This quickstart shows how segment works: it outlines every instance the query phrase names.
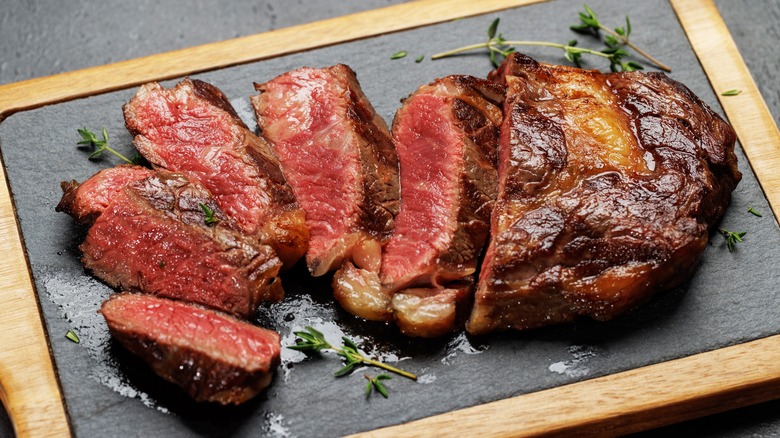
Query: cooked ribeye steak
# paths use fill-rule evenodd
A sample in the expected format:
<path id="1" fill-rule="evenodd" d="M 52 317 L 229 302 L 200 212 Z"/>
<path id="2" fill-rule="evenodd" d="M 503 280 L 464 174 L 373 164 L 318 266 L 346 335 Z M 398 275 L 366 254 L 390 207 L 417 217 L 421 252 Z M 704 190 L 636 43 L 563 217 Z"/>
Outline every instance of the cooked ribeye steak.
<path id="1" fill-rule="evenodd" d="M 74 218 L 78 224 L 90 226 L 97 218 L 108 206 L 112 198 L 126 187 L 129 183 L 149 177 L 153 174 L 152 170 L 139 166 L 125 164 L 102 170 L 80 184 L 74 180 L 61 182 L 61 187 L 63 191 L 63 195 L 55 210 L 65 212 Z"/>
<path id="2" fill-rule="evenodd" d="M 298 207 L 295 198 L 280 169 L 278 161 L 266 141 L 252 133 L 238 116 L 225 95 L 215 87 L 202 81 L 185 79 L 169 90 L 156 83 L 142 85 L 130 102 L 123 107 L 127 128 L 135 136 L 134 143 L 141 154 L 156 167 L 183 173 L 209 190 L 219 206 L 240 228 L 242 232 L 272 246 L 286 268 L 291 266 L 306 252 L 308 237 L 303 211 Z"/>
<path id="3" fill-rule="evenodd" d="M 309 269 L 313 276 L 320 276 L 341 266 L 343 260 L 351 260 L 360 268 L 375 272 L 379 270 L 382 243 L 390 236 L 399 204 L 398 163 L 389 130 L 385 122 L 375 111 L 360 88 L 355 73 L 344 64 L 322 69 L 302 68 L 279 76 L 266 83 L 254 85 L 261 93 L 251 99 L 262 134 L 272 145 L 285 175 L 306 215 L 306 220 L 311 236 L 307 258 Z"/>
<path id="4" fill-rule="evenodd" d="M 125 290 L 138 291 L 194 302 L 245 317 L 252 316 L 262 300 L 277 301 L 282 297 L 281 283 L 277 278 L 281 263 L 271 247 L 241 234 L 231 220 L 219 207 L 211 195 L 201 186 L 180 174 L 158 171 L 153 176 L 129 183 L 123 190 L 115 191 L 106 207 L 94 222 L 81 246 L 83 265 L 97 277 L 113 287 Z M 207 224 L 206 210 L 213 214 L 213 221 Z M 78 203 L 78 197 L 71 197 Z"/>
<path id="5" fill-rule="evenodd" d="M 224 404 L 239 404 L 249 400 L 270 384 L 275 369 L 280 362 L 280 339 L 278 334 L 213 310 L 208 310 L 194 305 L 143 294 L 120 293 L 113 295 L 103 303 L 101 310 L 111 334 L 127 349 L 141 358 L 161 377 L 181 387 L 196 401 L 206 401 Z"/>
<path id="6" fill-rule="evenodd" d="M 511 328 L 524 329 L 571 320 L 580 314 L 600 320 L 609 319 L 648 299 L 655 292 L 675 287 L 688 279 L 708 241 L 708 233 L 722 216 L 741 177 L 734 152 L 735 133 L 727 123 L 684 86 L 660 73 L 626 72 L 606 74 L 597 71 L 541 64 L 522 54 L 512 54 L 492 77 L 508 87 L 499 147 L 498 196 L 492 218 L 490 243 L 481 269 L 473 310 L 466 329 L 475 334 Z"/>

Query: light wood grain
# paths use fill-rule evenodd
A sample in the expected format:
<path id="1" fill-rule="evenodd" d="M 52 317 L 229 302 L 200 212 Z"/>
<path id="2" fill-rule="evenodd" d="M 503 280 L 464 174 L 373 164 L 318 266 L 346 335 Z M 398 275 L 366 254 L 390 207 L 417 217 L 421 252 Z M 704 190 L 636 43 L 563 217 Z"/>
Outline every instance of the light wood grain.
<path id="1" fill-rule="evenodd" d="M 513 436 L 570 436 L 574 435 L 616 436 L 640 431 L 777 397 L 780 385 L 780 335 L 761 340 L 616 374 L 452 412 L 397 426 L 376 430 L 362 435 L 368 437 L 447 436 L 446 431 L 457 432 L 458 436 L 502 437 Z"/>
<path id="2" fill-rule="evenodd" d="M 692 46 L 713 87 L 728 118 L 737 133 L 741 144 L 777 218 L 780 213 L 780 132 L 737 47 L 715 5 L 709 0 L 675 0 L 671 2 L 676 12 Z M 723 92 L 733 89 L 742 90 L 737 96 L 722 96 Z"/>
<path id="3" fill-rule="evenodd" d="M 0 177 L 4 183 L 0 185 L 0 250 L 3 254 L 3 261 L 0 265 L 0 397 L 12 420 L 17 437 L 38 436 L 68 436 L 69 428 L 41 319 L 19 234 L 5 178 L 5 167 L 0 165 Z"/>
<path id="4" fill-rule="evenodd" d="M 498 436 L 592 434 L 609 435 L 629 433 L 778 397 L 780 393 L 780 335 L 769 338 L 600 378 L 470 408 L 367 433 L 371 436 L 471 435 Z M 495 0 L 487 3 L 470 0 L 422 0 L 415 2 L 246 37 L 48 77 L 0 86 L 0 120 L 13 112 L 134 86 L 152 80 L 166 79 L 449 20 L 537 2 L 533 0 Z M 6 255 L 0 269 L 0 397 L 9 412 L 19 437 L 69 435 L 69 427 L 53 368 L 7 185 L 0 183 L 0 248 Z M 780 210 L 780 136 L 772 118 L 717 11 L 711 0 L 670 0 L 717 93 L 734 88 L 743 90 L 739 96 L 721 98 L 722 104 L 735 129 L 776 215 Z M 5 179 L 4 168 L 0 166 L 0 176 Z"/>

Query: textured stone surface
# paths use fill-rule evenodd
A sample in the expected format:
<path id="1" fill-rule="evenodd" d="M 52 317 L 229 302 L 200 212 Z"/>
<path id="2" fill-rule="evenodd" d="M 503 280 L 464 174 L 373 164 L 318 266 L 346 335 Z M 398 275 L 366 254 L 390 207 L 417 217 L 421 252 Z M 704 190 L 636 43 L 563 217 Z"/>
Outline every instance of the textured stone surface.
<path id="1" fill-rule="evenodd" d="M 101 2 L 64 5 L 60 2 L 5 0 L 0 13 L 0 84 L 170 50 L 391 4 L 399 1 L 287 2 L 232 2 L 230 8 L 219 2 Z M 665 331 L 694 330 L 695 320 L 684 326 L 686 312 L 707 305 L 708 295 L 699 289 L 667 294 L 632 317 L 609 325 L 585 324 L 490 340 L 489 351 L 476 356 L 463 354 L 467 347 L 456 339 L 449 345 L 431 344 L 427 355 L 407 345 L 400 352 L 416 352 L 418 356 L 408 363 L 416 368 L 428 358 L 434 371 L 423 371 L 439 379 L 434 385 L 451 389 L 438 408 L 447 410 L 450 399 L 473 396 L 466 383 L 474 379 L 451 372 L 455 365 L 473 369 L 482 359 L 513 366 L 534 362 L 523 358 L 528 349 L 547 358 L 541 371 L 530 371 L 540 382 L 519 382 L 516 391 L 522 392 L 683 354 L 709 347 L 689 344 L 647 354 L 641 345 L 653 345 Z M 470 56 L 444 64 L 425 62 L 416 66 L 409 58 L 390 64 L 385 55 L 402 49 L 429 54 L 456 44 L 481 40 L 490 17 L 442 25 L 441 31 L 423 29 L 412 35 L 399 34 L 291 57 L 283 60 L 201 75 L 222 87 L 232 99 L 251 94 L 250 80 L 265 79 L 302 63 L 324 65 L 342 61 L 353 64 L 367 93 L 385 118 L 390 120 L 400 98 L 448 66 L 451 72 L 483 74 L 487 67 L 483 58 Z M 329 375 L 336 361 L 330 359 L 298 364 L 275 383 L 276 397 L 232 412 L 180 411 L 181 424 L 171 423 L 172 416 L 162 414 L 95 382 L 87 373 L 62 376 L 66 394 L 74 397 L 71 404 L 77 435 L 94 436 L 97 431 L 113 430 L 111 416 L 140 413 L 152 421 L 135 426 L 142 428 L 158 423 L 157 434 L 215 433 L 212 425 L 198 420 L 204 414 L 224 415 L 234 423 L 225 433 L 248 434 L 248 425 L 261 424 L 267 432 L 300 434 L 312 430 L 298 414 L 273 408 L 294 402 L 286 387 L 322 392 L 315 398 L 326 401 L 335 396 L 333 386 L 349 391 L 359 383 L 344 380 L 335 386 Z M 59 333 L 89 308 L 90 303 L 64 301 L 55 294 L 69 278 L 56 275 L 60 269 L 73 269 L 75 232 L 65 217 L 53 216 L 63 234 L 47 245 L 31 245 L 28 230 L 50 224 L 32 219 L 38 211 L 45 218 L 49 209 L 35 210 L 35 203 L 50 203 L 58 191 L 46 181 L 28 193 L 17 183 L 14 193 L 27 193 L 27 219 L 21 219 L 31 256 L 39 270 L 39 291 L 51 290 L 51 300 L 42 299 L 50 333 Z M 718 4 L 777 121 L 780 110 L 780 84 L 773 78 L 780 50 L 772 44 L 780 32 L 780 6 L 773 0 L 738 2 L 719 0 Z M 673 77 L 684 82 L 713 106 L 717 102 L 685 44 L 680 45 L 681 32 L 663 1 L 636 2 L 619 9 L 606 0 L 589 2 L 606 22 L 620 23 L 622 9 L 630 11 L 637 42 L 652 43 L 653 53 L 674 63 Z M 675 431 L 700 436 L 771 436 L 780 433 L 779 401 L 647 433 L 653 436 Z M 118 106 L 132 94 L 132 89 L 71 106 L 41 110 L 51 130 L 44 145 L 56 142 L 76 126 L 106 124 L 111 132 L 121 132 L 122 125 Z M 565 26 L 529 26 L 529 23 L 560 23 L 560 11 L 578 11 L 580 1 L 561 1 L 533 7 L 528 13 L 502 13 L 502 30 L 506 36 L 566 40 L 571 36 Z M 356 389 L 355 396 L 338 396 L 368 418 L 375 409 L 386 409 L 400 421 L 431 412 L 429 406 L 398 406 L 429 385 L 410 386 L 396 378 L 391 386 L 404 395 L 385 405 L 381 400 L 362 401 Z M 67 157 L 51 165 L 51 179 L 82 178 L 96 169 L 66 144 Z M 731 335 L 750 337 L 767 330 L 736 320 L 727 312 L 716 311 L 706 318 L 715 318 Z M 768 211 L 754 183 L 748 177 L 735 196 L 734 212 L 759 202 Z M 18 114 L 0 126 L 0 140 L 27 130 L 37 114 Z M 153 392 L 154 383 L 125 370 L 123 376 L 158 398 L 158 407 L 173 401 Z M 80 351 L 65 353 L 65 368 L 94 365 L 94 358 Z M 765 235 L 770 237 L 736 256 L 748 258 L 761 253 L 759 245 L 770 245 L 777 236 L 777 227 L 770 223 Z M 30 155 L 16 156 L 30 166 L 20 166 L 12 180 L 40 170 Z M 716 239 L 705 254 L 705 261 L 717 265 L 723 249 Z M 312 318 L 344 316 L 316 302 Z M 94 297 L 106 293 L 102 286 L 86 282 L 79 285 Z M 751 218 L 738 214 L 728 216 L 724 226 L 739 225 Z M 554 52 L 532 51 L 533 56 L 545 56 L 548 61 L 563 62 Z M 66 340 L 53 339 L 55 353 L 68 352 Z M 7 418 L 0 418 L 0 438 L 11 434 Z M 742 303 L 749 307 L 778 306 L 770 302 Z M 357 326 L 345 324 L 346 332 L 361 332 Z M 320 432 L 333 434 L 349 430 L 331 428 Z M 114 141 L 127 142 L 127 136 L 113 134 Z M 707 340 L 710 347 L 720 345 L 725 340 Z M 621 336 L 608 336 L 611 329 L 620 330 Z M 615 358 L 631 356 L 619 364 L 612 363 Z M 394 68 L 401 66 L 407 69 L 401 76 Z M 750 171 L 741 155 L 742 171 Z M 654 27 L 652 23 L 661 18 L 664 24 Z M 415 41 L 426 41 L 426 46 L 416 46 Z M 478 383 L 490 387 L 489 379 Z M 305 376 L 318 377 L 307 383 Z M 65 256 L 54 256 L 63 248 Z"/>

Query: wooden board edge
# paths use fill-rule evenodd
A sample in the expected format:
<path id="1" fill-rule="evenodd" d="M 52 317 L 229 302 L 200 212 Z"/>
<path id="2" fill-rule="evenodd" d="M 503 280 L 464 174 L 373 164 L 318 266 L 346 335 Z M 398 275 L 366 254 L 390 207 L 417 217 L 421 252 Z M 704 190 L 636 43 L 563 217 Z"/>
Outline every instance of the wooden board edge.
<path id="1" fill-rule="evenodd" d="M 41 317 L 26 259 L 12 203 L 4 166 L 0 165 L 0 201 L 0 238 L 4 255 L 0 268 L 0 353 L 0 398 L 12 422 L 16 436 L 20 438 L 31 436 L 70 436 L 69 425 Z"/>
<path id="2" fill-rule="evenodd" d="M 442 22 L 540 2 L 547 0 L 492 0 L 488 2 L 468 0 L 417 0 L 410 2 L 257 34 L 85 69 L 0 86 L 0 120 L 15 112 L 45 105 L 127 88 L 151 81 L 158 81 L 294 53 Z"/>
<path id="3" fill-rule="evenodd" d="M 740 143 L 767 198 L 776 218 L 780 218 L 780 132 L 724 21 L 712 0 L 670 0 L 685 32 L 731 124 L 737 133 Z M 723 92 L 736 89 L 741 91 L 737 96 L 722 96 Z"/>
<path id="4" fill-rule="evenodd" d="M 628 433 L 775 398 L 780 387 L 779 335 L 761 340 L 562 387 L 453 412 L 367 433 L 372 436 L 424 434 L 450 432 L 465 433 L 467 425 L 482 435 L 507 436 L 594 431 L 609 434 Z M 0 86 L 0 120 L 13 112 L 138 85 L 151 80 L 161 80 L 229 66 L 468 16 L 534 3 L 540 0 L 501 0 L 486 4 L 465 0 L 420 0 L 414 2 L 266 33 L 38 79 Z M 0 269 L 0 328 L 0 346 L 0 376 L 9 359 L 19 359 L 23 367 L 44 370 L 32 372 L 33 378 L 4 379 L 0 396 L 13 420 L 18 436 L 69 435 L 68 423 L 54 373 L 6 182 L 0 189 L 0 238 L 12 260 Z M 767 187 L 778 187 L 778 152 L 778 130 L 712 0 L 670 0 L 717 93 L 733 88 L 743 89 L 740 100 L 720 97 L 723 107 L 735 128 L 777 217 L 779 194 L 766 192 Z M 294 45 L 279 42 L 346 27 L 327 38 L 303 38 Z M 571 409 L 552 416 L 561 409 L 562 396 L 572 397 Z M 725 51 L 720 63 L 707 56 Z M 632 391 L 638 393 L 630 406 L 625 399 Z M 709 378 L 690 378 L 707 370 Z M 545 402 L 549 403 L 536 415 L 529 415 Z M 601 388 L 603 398 L 597 400 L 594 390 Z M 766 130 L 754 133 L 755 124 L 759 124 Z M 14 308 L 20 308 L 20 318 L 11 314 Z M 43 351 L 44 363 L 33 357 Z M 36 412 L 36 419 L 25 419 L 30 412 Z M 384 22 L 390 13 L 395 19 Z M 5 179 L 4 169 L 0 168 L 0 176 Z M 434 429 L 419 429 L 420 424 Z M 17 325 L 19 330 L 6 330 Z M 498 422 L 507 427 L 496 428 Z"/>
<path id="5" fill-rule="evenodd" d="M 455 433 L 461 436 L 501 437 L 518 436 L 615 436 L 633 433 L 776 398 L 780 389 L 780 334 L 771 337 L 738 345 L 533 393 L 450 412 L 400 425 L 380 429 L 352 436 L 368 437 L 443 436 Z"/>

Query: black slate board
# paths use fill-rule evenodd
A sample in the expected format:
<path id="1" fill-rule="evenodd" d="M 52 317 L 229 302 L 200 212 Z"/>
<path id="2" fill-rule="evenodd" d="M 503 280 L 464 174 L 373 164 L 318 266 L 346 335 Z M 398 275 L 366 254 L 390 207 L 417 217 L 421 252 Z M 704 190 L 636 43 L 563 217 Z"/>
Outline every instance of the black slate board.
<path id="1" fill-rule="evenodd" d="M 727 346 L 780 332 L 777 289 L 780 277 L 775 269 L 780 231 L 743 154 L 737 150 L 744 175 L 722 226 L 728 229 L 749 231 L 745 241 L 735 253 L 727 252 L 722 238 L 714 235 L 697 272 L 686 287 L 663 294 L 633 313 L 606 324 L 587 321 L 528 332 L 503 334 L 475 340 L 461 334 L 435 342 L 401 338 L 382 325 L 359 322 L 330 303 L 327 281 L 311 281 L 301 268 L 285 276 L 288 299 L 259 313 L 258 322 L 281 331 L 287 344 L 292 342 L 291 332 L 309 324 L 322 329 L 335 342 L 343 333 L 377 349 L 376 353 L 421 376 L 418 384 L 397 377 L 389 382 L 390 399 L 363 397 L 363 371 L 337 380 L 331 374 L 340 364 L 333 355 L 308 361 L 293 351 L 284 351 L 285 361 L 269 391 L 242 407 L 228 408 L 192 404 L 174 387 L 159 380 L 110 340 L 101 317 L 94 312 L 111 290 L 85 274 L 78 261 L 78 245 L 84 234 L 67 216 L 52 211 L 60 197 L 59 182 L 66 179 L 84 180 L 99 169 L 118 163 L 108 156 L 101 162 L 88 162 L 85 152 L 75 148 L 77 127 L 108 128 L 114 146 L 129 151 L 130 136 L 124 131 L 121 107 L 135 93 L 132 89 L 56 105 L 13 115 L 0 125 L 0 144 L 74 434 L 81 436 L 223 436 L 227 435 L 332 436 L 367 430 Z M 502 17 L 501 32 L 514 39 L 564 41 L 577 37 L 582 45 L 598 46 L 597 41 L 568 31 L 582 3 L 561 0 L 447 23 L 208 73 L 196 76 L 224 89 L 248 124 L 252 122 L 247 97 L 253 93 L 252 84 L 303 65 L 324 66 L 341 62 L 352 66 L 378 112 L 390 121 L 402 98 L 420 85 L 443 75 L 457 73 L 484 76 L 491 66 L 483 54 L 415 64 L 414 58 L 485 39 L 485 29 L 495 16 Z M 714 108 L 720 108 L 670 6 L 663 0 L 620 2 L 596 1 L 589 3 L 604 22 L 621 25 L 627 12 L 632 16 L 633 40 L 673 67 L 672 77 L 684 83 Z M 558 51 L 530 48 L 525 53 L 548 62 L 565 62 Z M 82 344 L 74 344 L 63 337 L 70 327 L 80 333 Z M 388 57 L 399 50 L 407 50 L 410 56 L 393 62 Z M 765 214 L 761 219 L 745 212 L 750 205 Z M 595 59 L 589 66 L 606 68 Z"/>

